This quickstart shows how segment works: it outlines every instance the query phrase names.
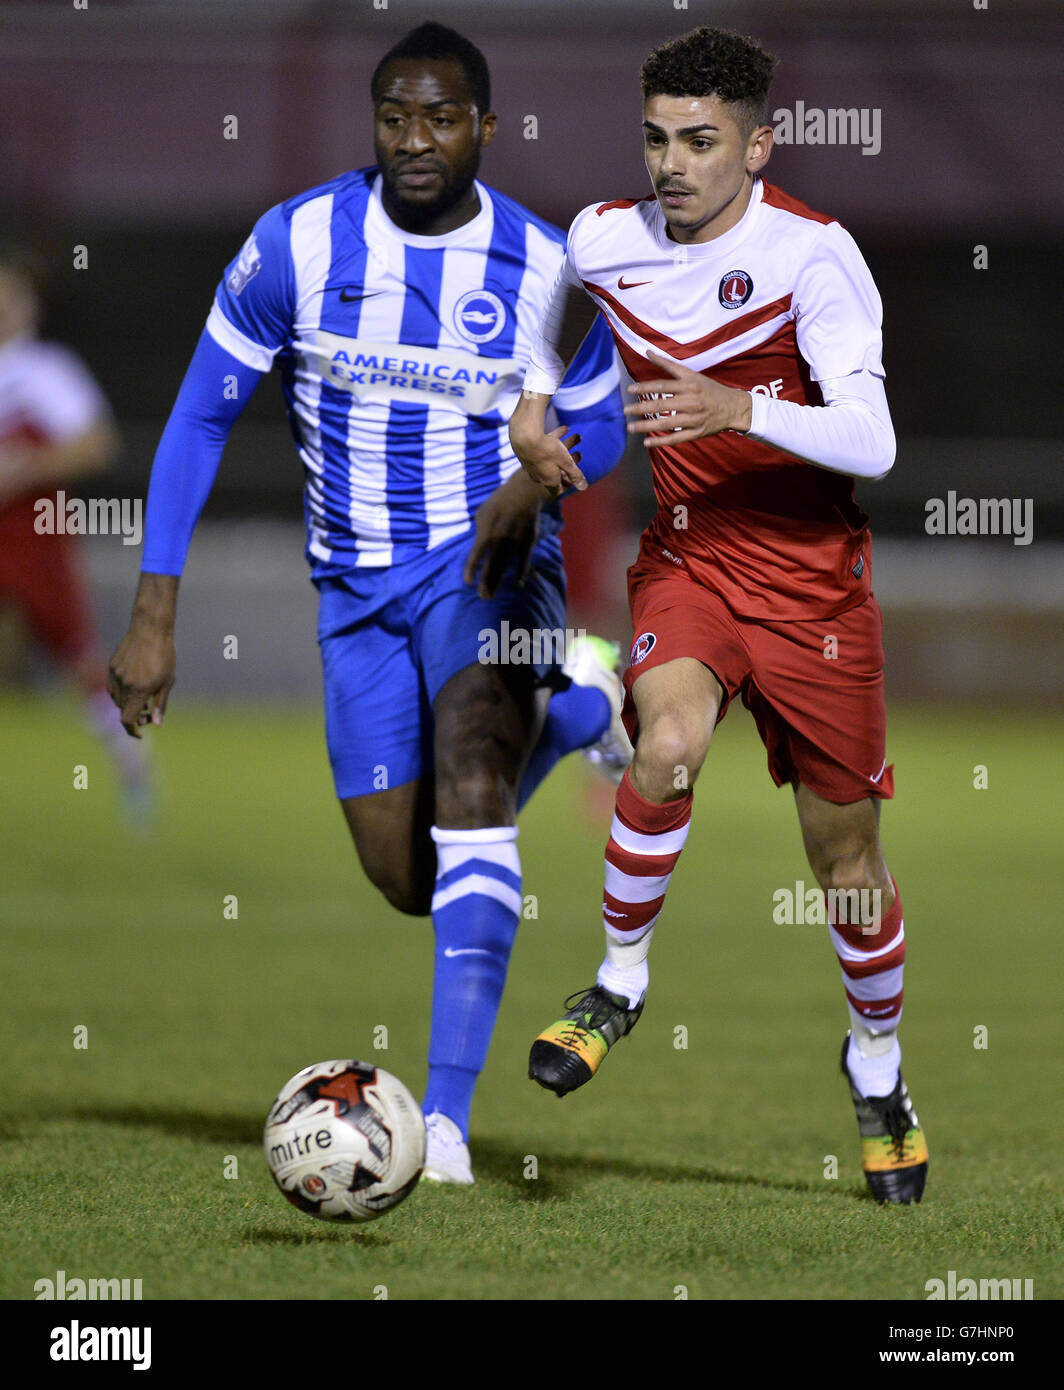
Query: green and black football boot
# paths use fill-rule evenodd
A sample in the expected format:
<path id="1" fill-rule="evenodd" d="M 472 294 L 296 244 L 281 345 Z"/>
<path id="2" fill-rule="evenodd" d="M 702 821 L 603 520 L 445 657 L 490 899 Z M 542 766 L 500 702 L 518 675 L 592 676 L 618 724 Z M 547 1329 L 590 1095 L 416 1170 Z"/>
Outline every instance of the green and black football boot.
<path id="1" fill-rule="evenodd" d="M 842 1047 L 841 1069 L 849 1084 L 861 1136 L 862 1165 L 869 1188 L 879 1203 L 905 1204 L 921 1202 L 927 1176 L 928 1149 L 903 1078 L 900 1074 L 893 1091 L 886 1097 L 865 1097 L 858 1090 L 848 1070 L 847 1059 L 850 1034 L 846 1034 Z"/>
<path id="2" fill-rule="evenodd" d="M 634 1027 L 643 1010 L 643 1000 L 633 1009 L 626 998 L 609 993 L 597 985 L 589 990 L 575 994 L 565 1001 L 567 1013 L 552 1024 L 534 1041 L 530 1052 L 529 1076 L 545 1088 L 553 1091 L 560 1097 L 580 1087 L 592 1078 L 611 1047 Z"/>

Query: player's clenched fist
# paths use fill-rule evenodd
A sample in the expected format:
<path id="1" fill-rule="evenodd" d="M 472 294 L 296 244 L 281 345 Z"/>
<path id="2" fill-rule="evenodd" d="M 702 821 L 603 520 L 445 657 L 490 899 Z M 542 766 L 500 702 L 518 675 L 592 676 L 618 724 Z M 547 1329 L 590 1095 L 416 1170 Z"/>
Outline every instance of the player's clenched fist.
<path id="1" fill-rule="evenodd" d="M 636 402 L 625 407 L 629 433 L 646 435 L 645 447 L 654 448 L 664 443 L 673 446 L 729 430 L 747 431 L 750 426 L 752 401 L 748 392 L 724 386 L 655 352 L 648 352 L 647 359 L 664 367 L 667 375 L 661 379 L 639 382 L 629 387 L 629 393 L 638 397 Z"/>
<path id="2" fill-rule="evenodd" d="M 110 659 L 108 674 L 108 692 L 121 712 L 121 723 L 131 736 L 141 738 L 140 727 L 149 723 L 162 725 L 168 696 L 176 677 L 176 648 L 173 637 L 178 581 L 175 576 L 142 573 L 128 631 Z"/>
<path id="3" fill-rule="evenodd" d="M 151 633 L 138 633 L 131 629 L 112 656 L 108 674 L 108 691 L 121 713 L 121 722 L 129 734 L 141 738 L 140 727 L 150 722 L 159 726 L 163 721 L 168 694 L 174 683 L 176 671 L 176 651 L 173 638 Z"/>

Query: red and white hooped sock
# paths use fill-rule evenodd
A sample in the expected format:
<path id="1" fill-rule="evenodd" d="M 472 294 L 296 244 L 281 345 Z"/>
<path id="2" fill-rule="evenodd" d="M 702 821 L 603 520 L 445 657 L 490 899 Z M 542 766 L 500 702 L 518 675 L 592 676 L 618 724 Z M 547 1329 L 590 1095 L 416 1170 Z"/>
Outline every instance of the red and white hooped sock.
<path id="1" fill-rule="evenodd" d="M 663 907 L 669 881 L 688 835 L 693 798 L 691 793 L 660 806 L 645 799 L 634 789 L 627 770 L 618 789 L 610 836 L 605 853 L 605 887 L 603 905 L 603 923 L 606 935 L 606 955 L 596 983 L 613 993 L 625 995 L 634 1008 L 647 988 L 648 970 L 646 962 L 655 923 Z"/>
<path id="2" fill-rule="evenodd" d="M 874 935 L 867 932 L 867 924 L 830 921 L 832 915 L 829 898 L 829 932 L 840 963 L 852 1027 L 847 1064 L 857 1086 L 864 1095 L 887 1095 L 893 1090 L 900 1067 L 901 1054 L 896 1034 L 902 1012 L 904 963 L 906 951 L 902 903 L 892 879 L 896 899 Z"/>

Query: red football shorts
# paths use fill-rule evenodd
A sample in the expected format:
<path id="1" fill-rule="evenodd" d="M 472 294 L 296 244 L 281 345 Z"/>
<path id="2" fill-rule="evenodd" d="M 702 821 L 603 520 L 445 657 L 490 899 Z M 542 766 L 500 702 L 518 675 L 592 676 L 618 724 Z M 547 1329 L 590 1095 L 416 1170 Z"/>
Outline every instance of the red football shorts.
<path id="1" fill-rule="evenodd" d="M 24 497 L 0 508 L 0 604 L 10 603 L 19 611 L 34 638 L 48 654 L 62 663 L 74 663 L 93 653 L 97 640 L 85 574 L 77 536 L 39 534 L 35 533 L 33 499 Z"/>
<path id="2" fill-rule="evenodd" d="M 893 797 L 893 766 L 886 767 L 881 612 L 873 596 L 834 618 L 779 622 L 737 617 L 717 594 L 668 568 L 642 558 L 628 573 L 634 640 L 624 680 L 626 695 L 622 718 L 634 743 L 639 725 L 631 688 L 644 672 L 681 657 L 695 658 L 711 670 L 725 691 L 718 722 L 737 693 L 752 713 L 767 751 L 769 771 L 777 786 L 798 781 L 827 801 L 846 805 L 870 796 Z"/>

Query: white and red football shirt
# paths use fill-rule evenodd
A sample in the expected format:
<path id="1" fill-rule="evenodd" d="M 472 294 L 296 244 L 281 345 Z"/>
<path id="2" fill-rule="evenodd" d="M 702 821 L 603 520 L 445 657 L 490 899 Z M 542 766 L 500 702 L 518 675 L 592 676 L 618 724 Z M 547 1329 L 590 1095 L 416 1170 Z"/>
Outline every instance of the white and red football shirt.
<path id="1" fill-rule="evenodd" d="M 650 450 L 658 513 L 644 536 L 642 551 L 686 572 L 721 596 L 738 616 L 784 621 L 831 616 L 861 602 L 870 592 L 870 540 L 865 512 L 855 503 L 853 476 L 814 465 L 754 436 L 775 401 L 822 407 L 821 382 L 881 380 L 881 302 L 870 273 L 852 237 L 839 225 L 758 178 L 742 220 L 718 238 L 697 245 L 670 240 L 656 197 L 592 205 L 577 215 L 570 232 L 563 278 L 592 295 L 612 330 L 623 363 L 635 381 L 658 379 L 666 373 L 644 355 L 651 348 L 724 384 L 755 393 L 751 433 L 729 432 L 671 447 L 664 443 Z M 525 386 L 543 390 L 531 372 Z M 835 411 L 817 411 L 821 425 Z"/>
<path id="2" fill-rule="evenodd" d="M 110 419 L 110 409 L 106 399 L 89 370 L 77 355 L 61 344 L 40 340 L 28 335 L 14 338 L 0 346 L 0 446 L 39 446 L 65 443 L 102 421 Z"/>

